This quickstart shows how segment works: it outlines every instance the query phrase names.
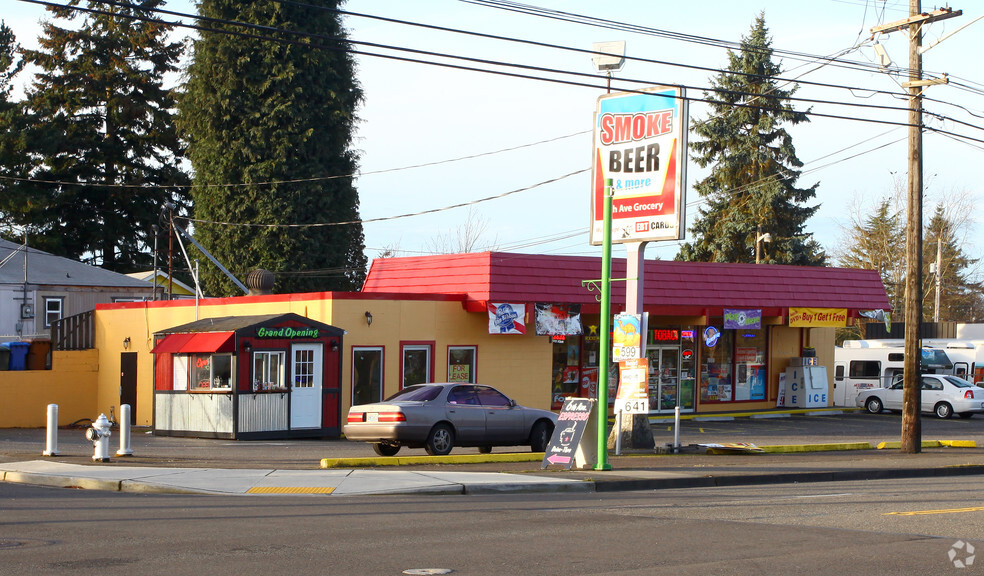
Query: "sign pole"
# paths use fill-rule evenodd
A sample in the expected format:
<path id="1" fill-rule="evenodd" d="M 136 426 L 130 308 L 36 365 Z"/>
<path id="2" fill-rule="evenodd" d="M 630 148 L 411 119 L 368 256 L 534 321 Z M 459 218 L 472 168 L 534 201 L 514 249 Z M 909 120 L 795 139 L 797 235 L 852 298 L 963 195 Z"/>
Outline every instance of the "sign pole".
<path id="1" fill-rule="evenodd" d="M 601 341 L 600 345 L 599 372 L 597 454 L 595 470 L 611 470 L 611 466 L 608 462 L 607 444 L 608 388 L 610 375 L 609 360 L 612 345 L 611 341 L 610 300 L 611 257 L 612 199 L 612 179 L 605 179 L 604 202 L 604 224 L 601 292 L 600 329 Z"/>

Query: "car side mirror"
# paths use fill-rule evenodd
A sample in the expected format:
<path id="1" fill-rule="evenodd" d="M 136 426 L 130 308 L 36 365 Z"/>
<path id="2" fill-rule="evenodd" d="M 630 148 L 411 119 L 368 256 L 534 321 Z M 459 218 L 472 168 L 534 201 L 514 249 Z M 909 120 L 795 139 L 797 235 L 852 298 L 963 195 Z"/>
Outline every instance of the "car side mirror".
<path id="1" fill-rule="evenodd" d="M 509 401 L 509 406 L 511 407 L 515 407 L 517 404 L 515 400 L 511 399 Z"/>

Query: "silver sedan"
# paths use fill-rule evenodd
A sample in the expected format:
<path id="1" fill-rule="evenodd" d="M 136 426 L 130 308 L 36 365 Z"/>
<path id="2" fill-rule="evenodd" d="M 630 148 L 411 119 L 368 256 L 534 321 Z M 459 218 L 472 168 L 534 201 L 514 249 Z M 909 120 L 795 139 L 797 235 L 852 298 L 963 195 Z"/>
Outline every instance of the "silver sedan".
<path id="1" fill-rule="evenodd" d="M 402 446 L 417 448 L 422 447 L 431 455 L 446 455 L 456 446 L 478 447 L 480 452 L 487 453 L 495 446 L 529 445 L 534 453 L 544 451 L 552 435 L 557 418 L 553 412 L 521 406 L 494 388 L 478 384 L 456 383 L 426 383 L 407 387 L 382 402 L 351 406 L 342 432 L 348 440 L 370 442 L 378 455 L 394 456 Z"/>
<path id="2" fill-rule="evenodd" d="M 933 413 L 940 418 L 948 418 L 955 414 L 965 418 L 977 413 L 984 413 L 984 389 L 956 376 L 936 374 L 921 375 L 921 412 Z M 901 411 L 903 402 L 903 383 L 900 379 L 887 388 L 877 388 L 862 390 L 857 397 L 856 402 L 859 407 L 864 407 L 869 413 L 879 413 L 884 410 Z"/>

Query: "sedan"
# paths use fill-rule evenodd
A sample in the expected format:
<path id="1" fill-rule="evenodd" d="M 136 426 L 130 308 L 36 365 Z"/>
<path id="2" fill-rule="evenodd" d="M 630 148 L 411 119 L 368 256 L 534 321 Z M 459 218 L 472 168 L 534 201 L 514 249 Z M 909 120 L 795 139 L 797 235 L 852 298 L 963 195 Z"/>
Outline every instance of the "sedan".
<path id="1" fill-rule="evenodd" d="M 934 413 L 938 418 L 950 418 L 954 413 L 963 418 L 971 417 L 975 413 L 984 413 L 984 389 L 956 376 L 935 374 L 921 375 L 921 412 Z M 883 410 L 901 411 L 903 402 L 903 383 L 900 379 L 887 388 L 877 388 L 862 390 L 857 397 L 856 403 L 859 407 L 863 407 L 870 413 L 879 413 Z"/>
<path id="2" fill-rule="evenodd" d="M 551 437 L 558 417 L 553 412 L 521 406 L 494 388 L 478 384 L 458 383 L 427 383 L 407 387 L 381 402 L 351 406 L 342 432 L 348 440 L 371 442 L 377 455 L 394 456 L 402 446 L 414 448 L 424 447 L 429 455 L 447 455 L 455 446 L 478 447 L 481 453 L 490 453 L 493 446 L 530 445 L 532 452 L 544 452 Z"/>

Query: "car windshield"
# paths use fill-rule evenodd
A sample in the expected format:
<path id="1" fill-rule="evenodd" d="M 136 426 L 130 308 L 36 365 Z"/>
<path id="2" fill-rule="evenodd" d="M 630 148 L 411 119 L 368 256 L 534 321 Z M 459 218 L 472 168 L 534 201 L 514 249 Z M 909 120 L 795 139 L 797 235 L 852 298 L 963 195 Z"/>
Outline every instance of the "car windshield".
<path id="1" fill-rule="evenodd" d="M 440 393 L 442 389 L 440 386 L 426 385 L 415 385 L 403 389 L 387 398 L 387 402 L 399 400 L 400 401 L 430 401 L 435 399 Z"/>
<path id="2" fill-rule="evenodd" d="M 974 386 L 971 382 L 955 376 L 948 376 L 950 375 L 944 377 L 946 381 L 959 388 L 968 388 Z"/>

